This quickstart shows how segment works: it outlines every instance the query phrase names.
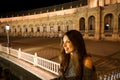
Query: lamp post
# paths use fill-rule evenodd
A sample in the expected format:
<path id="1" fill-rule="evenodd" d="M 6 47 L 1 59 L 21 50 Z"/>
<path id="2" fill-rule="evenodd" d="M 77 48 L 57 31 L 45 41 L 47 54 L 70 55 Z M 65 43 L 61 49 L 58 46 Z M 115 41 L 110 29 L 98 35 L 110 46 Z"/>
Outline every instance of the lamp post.
<path id="1" fill-rule="evenodd" d="M 6 25 L 6 29 L 7 35 L 7 47 L 9 47 L 10 46 L 9 35 L 10 26 L 8 25 Z"/>

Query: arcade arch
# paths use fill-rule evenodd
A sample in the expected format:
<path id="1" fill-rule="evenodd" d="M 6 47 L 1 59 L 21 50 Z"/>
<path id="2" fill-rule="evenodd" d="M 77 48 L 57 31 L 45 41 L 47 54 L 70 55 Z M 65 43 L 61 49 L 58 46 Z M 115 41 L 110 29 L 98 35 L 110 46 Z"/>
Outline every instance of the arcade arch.
<path id="1" fill-rule="evenodd" d="M 63 22 L 62 21 L 58 21 L 57 24 L 57 30 L 58 32 L 62 30 L 63 30 Z"/>
<path id="2" fill-rule="evenodd" d="M 90 16 L 88 20 L 88 30 L 90 31 L 93 30 L 91 31 L 95 30 L 95 17 L 94 16 Z"/>
<path id="3" fill-rule="evenodd" d="M 83 32 L 85 32 L 85 17 L 84 19 L 83 17 L 79 19 L 79 30 Z"/>
<path id="4" fill-rule="evenodd" d="M 113 25 L 114 27 L 113 22 L 114 22 L 113 15 L 111 14 L 106 14 L 104 18 L 104 32 L 113 32 Z"/>

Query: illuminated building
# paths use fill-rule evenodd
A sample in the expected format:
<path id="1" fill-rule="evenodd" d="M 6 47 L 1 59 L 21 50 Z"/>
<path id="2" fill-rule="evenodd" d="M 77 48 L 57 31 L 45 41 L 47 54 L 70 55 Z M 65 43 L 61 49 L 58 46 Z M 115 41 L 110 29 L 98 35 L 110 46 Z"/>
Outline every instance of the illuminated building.
<path id="1" fill-rule="evenodd" d="M 66 32 L 67 30 L 74 29 L 81 31 L 85 39 L 100 40 L 109 40 L 120 41 L 120 0 L 87 0 L 84 4 L 82 0 L 77 0 L 79 1 L 76 1 L 59 5 L 47 7 L 48 8 L 41 8 L 27 11 L 23 11 L 16 13 L 11 13 L 9 14 L 5 17 L 1 17 L 0 20 L 0 36 L 5 36 L 5 25 L 8 24 L 11 26 L 10 32 L 10 36 L 14 36 L 31 37 L 58 37 L 62 35 L 62 33 Z"/>

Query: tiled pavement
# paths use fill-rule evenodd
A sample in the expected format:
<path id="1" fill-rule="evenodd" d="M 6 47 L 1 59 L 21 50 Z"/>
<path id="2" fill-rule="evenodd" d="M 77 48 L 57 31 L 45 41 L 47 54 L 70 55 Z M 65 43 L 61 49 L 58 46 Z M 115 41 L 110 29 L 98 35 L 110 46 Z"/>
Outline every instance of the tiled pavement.
<path id="1" fill-rule="evenodd" d="M 105 41 L 94 41 L 86 40 L 86 45 L 88 53 L 91 53 L 92 54 L 95 65 L 98 71 L 108 71 L 114 69 L 118 67 L 120 68 L 120 42 Z"/>

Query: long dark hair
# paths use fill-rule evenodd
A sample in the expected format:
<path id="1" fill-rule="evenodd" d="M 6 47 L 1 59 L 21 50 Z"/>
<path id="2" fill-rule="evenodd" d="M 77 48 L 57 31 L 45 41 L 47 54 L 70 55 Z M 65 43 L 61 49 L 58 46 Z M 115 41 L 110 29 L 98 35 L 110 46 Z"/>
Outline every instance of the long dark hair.
<path id="1" fill-rule="evenodd" d="M 83 66 L 82 68 L 83 62 L 83 60 L 85 56 L 87 56 L 85 45 L 84 40 L 82 35 L 79 31 L 75 30 L 69 30 L 71 31 L 67 31 L 63 36 L 64 38 L 64 35 L 68 36 L 69 39 L 72 43 L 77 53 L 77 58 L 73 58 L 75 59 L 79 59 L 77 60 L 79 65 L 80 66 L 75 66 L 76 69 L 74 69 L 76 73 L 76 75 L 82 76 L 83 72 L 82 70 Z M 63 48 L 62 46 L 61 54 L 59 58 L 60 58 L 60 65 L 61 63 L 60 72 L 61 70 L 63 77 L 64 75 L 66 70 L 69 64 L 70 60 L 70 54 L 66 54 L 64 49 Z M 74 65 L 76 63 L 75 61 Z"/>

